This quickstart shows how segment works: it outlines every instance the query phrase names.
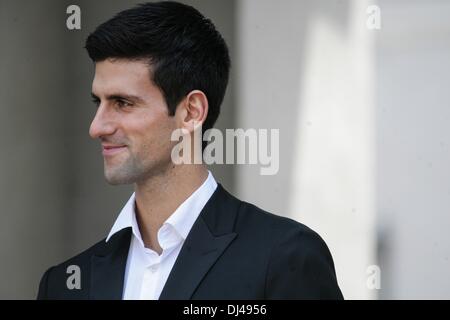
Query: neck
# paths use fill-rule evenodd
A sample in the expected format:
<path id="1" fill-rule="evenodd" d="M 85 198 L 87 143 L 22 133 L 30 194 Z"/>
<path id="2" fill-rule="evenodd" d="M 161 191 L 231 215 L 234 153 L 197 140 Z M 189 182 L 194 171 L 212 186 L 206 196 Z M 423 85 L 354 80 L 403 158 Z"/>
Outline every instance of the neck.
<path id="1" fill-rule="evenodd" d="M 202 185 L 207 178 L 208 172 L 204 165 L 179 165 L 173 167 L 157 176 L 153 176 L 148 180 L 139 182 L 135 184 L 136 207 L 136 216 L 143 241 L 146 247 L 150 248 L 161 254 L 162 250 L 157 240 L 157 232 L 162 225 L 177 208 L 197 189 Z"/>

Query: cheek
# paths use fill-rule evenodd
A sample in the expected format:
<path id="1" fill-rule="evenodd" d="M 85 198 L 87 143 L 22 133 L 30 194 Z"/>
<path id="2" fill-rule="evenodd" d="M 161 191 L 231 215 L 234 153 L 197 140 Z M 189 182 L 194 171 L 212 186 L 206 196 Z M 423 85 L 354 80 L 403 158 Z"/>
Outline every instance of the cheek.
<path id="1" fill-rule="evenodd" d="M 139 154 L 143 156 L 150 156 L 158 154 L 161 156 L 166 153 L 170 153 L 172 148 L 175 143 L 171 141 L 171 137 L 172 133 L 176 128 L 174 120 L 166 117 L 165 119 L 142 119 L 136 129 L 136 138 L 134 142 Z"/>
<path id="2" fill-rule="evenodd" d="M 167 121 L 165 122 L 160 124 L 159 128 L 158 129 L 158 133 L 154 134 L 159 138 L 155 141 L 158 145 L 158 148 L 163 152 L 170 152 L 174 144 L 175 143 L 171 141 L 171 137 L 172 133 L 176 128 L 172 123 L 171 121 Z"/>

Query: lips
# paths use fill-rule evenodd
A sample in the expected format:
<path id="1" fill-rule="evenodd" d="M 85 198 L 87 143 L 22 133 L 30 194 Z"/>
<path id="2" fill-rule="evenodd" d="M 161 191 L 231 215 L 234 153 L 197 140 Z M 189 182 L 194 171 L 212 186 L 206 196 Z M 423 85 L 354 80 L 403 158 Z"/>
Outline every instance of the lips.
<path id="1" fill-rule="evenodd" d="M 126 149 L 126 146 L 124 145 L 102 145 L 102 154 L 105 156 L 109 156 L 114 155 Z"/>

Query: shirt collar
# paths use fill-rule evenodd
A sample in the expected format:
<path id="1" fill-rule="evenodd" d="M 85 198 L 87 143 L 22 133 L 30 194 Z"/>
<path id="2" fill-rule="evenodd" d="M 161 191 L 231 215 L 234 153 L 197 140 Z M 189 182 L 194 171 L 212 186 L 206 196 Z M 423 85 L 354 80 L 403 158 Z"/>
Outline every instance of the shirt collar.
<path id="1" fill-rule="evenodd" d="M 208 176 L 204 183 L 175 210 L 163 224 L 172 226 L 175 230 L 184 240 L 198 217 L 201 211 L 216 189 L 217 187 L 217 183 L 210 171 L 208 171 Z M 125 228 L 131 227 L 134 235 L 142 245 L 144 245 L 142 239 L 137 222 L 135 211 L 135 193 L 133 193 L 121 211 L 114 224 L 106 240 L 106 243 L 116 233 Z"/>

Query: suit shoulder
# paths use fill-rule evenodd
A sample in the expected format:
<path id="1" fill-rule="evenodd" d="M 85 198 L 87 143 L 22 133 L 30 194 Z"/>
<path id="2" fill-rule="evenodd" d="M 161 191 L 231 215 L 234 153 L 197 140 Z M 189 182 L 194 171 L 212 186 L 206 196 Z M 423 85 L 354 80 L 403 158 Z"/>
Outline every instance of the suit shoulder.
<path id="1" fill-rule="evenodd" d="M 241 202 L 239 217 L 241 228 L 241 233 L 249 233 L 252 240 L 252 250 L 265 253 L 267 268 L 265 278 L 264 296 L 268 299 L 342 299 L 343 297 L 337 282 L 336 274 L 333 259 L 330 251 L 325 242 L 319 234 L 305 225 L 290 218 L 279 216 L 261 209 L 251 203 Z M 257 250 L 254 248 L 262 248 Z"/>
<path id="2" fill-rule="evenodd" d="M 261 229 L 266 231 L 270 231 L 274 236 L 284 235 L 291 232 L 303 234 L 317 234 L 307 226 L 293 219 L 275 214 L 262 209 L 253 204 L 241 200 L 241 202 L 239 218 L 240 222 L 246 225 L 251 225 L 252 227 Z"/>
<path id="3" fill-rule="evenodd" d="M 79 296 L 74 296 L 71 298 L 82 298 L 86 291 L 89 272 L 84 272 L 90 269 L 91 256 L 96 252 L 97 252 L 104 246 L 105 240 L 103 240 L 98 242 L 89 248 L 78 254 L 56 265 L 51 267 L 45 272 L 40 281 L 37 299 L 70 299 L 71 297 L 68 293 L 66 280 L 67 282 L 68 275 L 76 273 L 84 275 L 80 275 L 83 290 L 76 290 Z"/>
<path id="4" fill-rule="evenodd" d="M 88 261 L 90 260 L 90 258 L 94 253 L 99 252 L 103 249 L 106 243 L 105 240 L 107 239 L 105 238 L 100 241 L 99 241 L 87 249 L 64 261 L 53 267 L 56 268 L 63 268 L 69 265 L 73 265 L 84 264 Z"/>
<path id="5" fill-rule="evenodd" d="M 52 283 L 56 280 L 59 280 L 67 277 L 68 270 L 74 266 L 79 268 L 82 270 L 88 270 L 89 266 L 92 255 L 97 252 L 101 252 L 105 244 L 105 239 L 103 239 L 82 252 L 62 262 L 47 269 L 43 276 L 41 280 L 41 286 L 43 281 Z"/>
<path id="6" fill-rule="evenodd" d="M 271 251 L 278 250 L 278 248 L 291 248 L 292 252 L 297 251 L 306 254 L 314 254 L 319 253 L 324 255 L 328 261 L 332 264 L 331 252 L 323 238 L 314 230 L 304 224 L 287 217 L 283 217 L 266 211 L 252 204 L 246 202 L 242 202 L 237 225 L 237 231 L 243 233 L 248 233 L 260 243 L 264 243 L 266 248 L 270 248 Z"/>
<path id="7" fill-rule="evenodd" d="M 129 241 L 131 233 L 131 228 L 126 228 L 114 234 L 107 243 L 105 238 L 103 239 L 82 252 L 51 268 L 48 271 L 53 274 L 55 270 L 56 271 L 61 271 L 66 272 L 67 267 L 71 265 L 77 265 L 84 268 L 88 266 L 90 262 L 93 255 L 97 255 L 104 256 L 108 254 L 113 248 L 117 248 L 118 244 L 129 244 Z"/>

